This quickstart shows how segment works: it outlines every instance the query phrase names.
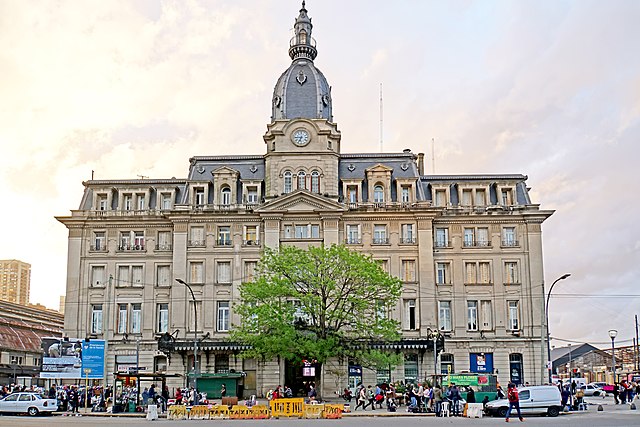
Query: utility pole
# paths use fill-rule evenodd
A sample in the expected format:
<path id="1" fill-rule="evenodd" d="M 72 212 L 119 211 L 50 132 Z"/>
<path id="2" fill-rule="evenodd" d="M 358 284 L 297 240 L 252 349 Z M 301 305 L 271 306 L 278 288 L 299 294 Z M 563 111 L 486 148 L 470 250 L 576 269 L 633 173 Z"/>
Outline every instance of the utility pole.
<path id="1" fill-rule="evenodd" d="M 635 315 L 635 326 L 636 338 L 635 342 L 636 358 L 636 370 L 640 370 L 640 347 L 638 331 L 638 315 Z"/>

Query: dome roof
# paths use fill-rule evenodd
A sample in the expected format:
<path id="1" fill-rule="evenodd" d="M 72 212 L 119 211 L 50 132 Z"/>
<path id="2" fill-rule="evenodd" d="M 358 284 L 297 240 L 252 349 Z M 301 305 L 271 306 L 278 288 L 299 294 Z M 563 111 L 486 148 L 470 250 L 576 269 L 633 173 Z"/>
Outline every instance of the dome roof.
<path id="1" fill-rule="evenodd" d="M 280 77 L 275 85 L 272 102 L 272 121 L 276 120 L 301 118 L 316 119 L 325 119 L 332 122 L 331 88 L 321 71 L 314 66 L 313 61 L 317 54 L 315 40 L 311 37 L 312 25 L 303 1 L 302 8 L 294 26 L 294 35 L 290 43 L 289 54 L 293 61 L 289 67 Z"/>

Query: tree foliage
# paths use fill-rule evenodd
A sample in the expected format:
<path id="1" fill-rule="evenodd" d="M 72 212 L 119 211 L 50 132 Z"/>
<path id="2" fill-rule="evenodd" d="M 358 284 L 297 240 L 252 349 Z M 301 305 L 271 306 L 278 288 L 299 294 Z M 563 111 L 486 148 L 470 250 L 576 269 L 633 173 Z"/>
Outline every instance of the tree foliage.
<path id="1" fill-rule="evenodd" d="M 242 320 L 240 325 L 234 325 L 232 338 L 251 345 L 251 349 L 244 354 L 248 357 L 270 358 L 278 356 L 288 359 L 303 358 L 314 358 L 322 363 L 333 357 L 349 358 L 364 363 L 385 366 L 395 360 L 393 356 L 372 349 L 370 344 L 396 341 L 400 339 L 399 324 L 388 315 L 397 302 L 401 292 L 401 281 L 385 272 L 371 257 L 348 249 L 344 246 L 334 245 L 330 247 L 310 247 L 305 250 L 290 246 L 283 246 L 278 250 L 266 249 L 259 264 L 255 279 L 240 286 L 241 302 L 234 307 Z"/>

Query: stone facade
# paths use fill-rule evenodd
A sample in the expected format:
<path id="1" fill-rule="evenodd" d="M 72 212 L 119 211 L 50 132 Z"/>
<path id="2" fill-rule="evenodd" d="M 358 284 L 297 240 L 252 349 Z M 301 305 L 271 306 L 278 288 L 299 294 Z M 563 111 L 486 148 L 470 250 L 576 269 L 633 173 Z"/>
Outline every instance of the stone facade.
<path id="1" fill-rule="evenodd" d="M 423 170 L 424 156 L 405 149 L 403 153 L 341 154 L 341 134 L 331 116 L 330 85 L 313 63 L 316 53 L 310 22 L 303 4 L 289 51 L 293 62 L 275 85 L 272 120 L 264 136 L 266 155 L 199 156 L 191 158 L 187 179 L 95 180 L 84 182 L 85 190 L 79 209 L 58 219 L 70 229 L 64 333 L 72 337 L 96 336 L 108 341 L 105 373 L 118 371 L 118 357 L 135 355 L 138 337 L 140 367 L 184 375 L 193 362 L 194 306 L 188 289 L 174 279 L 182 279 L 191 286 L 196 301 L 201 373 L 245 371 L 245 391 L 261 395 L 287 380 L 287 365 L 284 360 L 260 361 L 240 359 L 241 344 L 228 341 L 229 330 L 240 321 L 233 311 L 241 283 L 250 279 L 264 247 L 321 245 L 339 243 L 372 255 L 388 272 L 404 280 L 403 294 L 391 315 L 401 322 L 403 341 L 393 348 L 406 354 L 405 363 L 391 372 L 391 379 L 414 381 L 429 378 L 435 371 L 482 371 L 483 365 L 505 382 L 513 378 L 535 384 L 544 382 L 545 350 L 541 224 L 553 213 L 530 201 L 525 175 L 426 175 Z M 326 392 L 347 386 L 347 361 L 336 361 L 325 368 L 320 386 Z M 390 378 L 387 370 L 363 369 L 364 383 Z M 444 335 L 444 349 L 437 347 L 436 361 L 430 339 L 436 329 Z M 158 340 L 163 335 L 172 345 L 159 352 Z M 168 382 L 173 387 L 184 384 L 184 377 Z"/>

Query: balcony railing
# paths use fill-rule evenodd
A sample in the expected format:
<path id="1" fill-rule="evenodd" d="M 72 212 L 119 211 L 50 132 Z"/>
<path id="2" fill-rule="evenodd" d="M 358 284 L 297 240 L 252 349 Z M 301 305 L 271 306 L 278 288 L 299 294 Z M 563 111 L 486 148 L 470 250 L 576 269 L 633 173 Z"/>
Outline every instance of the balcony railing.
<path id="1" fill-rule="evenodd" d="M 204 240 L 188 240 L 187 244 L 189 248 L 190 247 L 206 247 L 206 241 Z"/>
<path id="2" fill-rule="evenodd" d="M 451 247 L 451 242 L 447 240 L 436 240 L 434 243 L 434 247 L 439 248 L 447 248 Z"/>
<path id="3" fill-rule="evenodd" d="M 260 241 L 258 240 L 243 240 L 243 246 L 260 246 Z"/>
<path id="4" fill-rule="evenodd" d="M 359 237 L 347 237 L 345 240 L 345 244 L 352 245 L 358 244 L 362 244 L 362 239 Z"/>
<path id="5" fill-rule="evenodd" d="M 219 239 L 216 241 L 216 245 L 219 246 L 231 246 L 232 244 L 232 240 L 230 239 Z"/>
<path id="6" fill-rule="evenodd" d="M 107 252 L 107 248 L 106 244 L 102 243 L 104 244 L 98 244 L 90 245 L 90 251 L 93 252 Z"/>
<path id="7" fill-rule="evenodd" d="M 503 240 L 501 243 L 502 247 L 516 247 L 520 246 L 518 241 L 516 240 Z"/>
<path id="8" fill-rule="evenodd" d="M 119 245 L 118 247 L 118 251 L 123 252 L 128 252 L 126 251 L 135 252 L 140 252 L 145 251 L 145 247 L 142 243 L 142 245 L 138 244 L 139 245 Z"/>
<path id="9" fill-rule="evenodd" d="M 382 245 L 389 244 L 389 238 L 387 237 L 374 237 L 372 241 L 372 244 L 377 245 Z"/>
<path id="10" fill-rule="evenodd" d="M 466 247 L 477 247 L 475 248 L 482 247 L 490 247 L 492 246 L 490 241 L 463 241 L 463 246 Z"/>
<path id="11" fill-rule="evenodd" d="M 172 245 L 167 243 L 163 243 L 165 244 L 157 244 L 155 248 L 156 251 L 168 251 L 172 250 Z"/>
<path id="12" fill-rule="evenodd" d="M 415 244 L 416 242 L 416 238 L 414 237 L 401 237 L 400 239 L 400 243 L 403 244 Z"/>

